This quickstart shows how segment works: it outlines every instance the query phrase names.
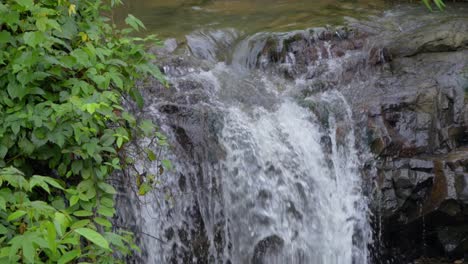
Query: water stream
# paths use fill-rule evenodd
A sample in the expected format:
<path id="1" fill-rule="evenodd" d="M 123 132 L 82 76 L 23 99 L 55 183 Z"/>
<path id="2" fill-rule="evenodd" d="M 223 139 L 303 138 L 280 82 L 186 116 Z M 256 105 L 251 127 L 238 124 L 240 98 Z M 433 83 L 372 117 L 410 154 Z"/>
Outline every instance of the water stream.
<path id="1" fill-rule="evenodd" d="M 170 148 L 161 153 L 160 148 L 146 139 L 136 142 L 130 151 L 137 163 L 136 169 L 141 177 L 156 184 L 156 190 L 144 196 L 137 195 L 136 181 L 129 177 L 120 177 L 119 195 L 117 199 L 118 217 L 115 224 L 134 231 L 142 253 L 130 259 L 128 263 L 239 264 L 346 264 L 401 263 L 408 257 L 387 249 L 385 229 L 388 209 L 392 209 L 397 200 L 379 189 L 379 183 L 392 185 L 392 181 L 384 180 L 378 172 L 382 165 L 367 149 L 376 138 L 386 141 L 394 135 L 368 133 L 369 125 L 374 131 L 394 131 L 395 126 L 370 118 L 381 115 L 379 105 L 372 102 L 401 97 L 387 97 L 426 88 L 426 71 L 433 72 L 431 59 L 422 72 L 418 71 L 420 61 L 406 69 L 413 58 L 391 58 L 401 45 L 402 53 L 419 49 L 420 41 L 409 41 L 413 47 L 404 43 L 410 31 L 427 42 L 418 32 L 433 37 L 430 30 L 451 20 L 460 21 L 466 18 L 466 10 L 455 4 L 447 7 L 447 12 L 429 12 L 421 5 L 400 6 L 381 13 L 376 12 L 386 8 L 384 1 L 235 0 L 136 0 L 117 12 L 120 21 L 127 12 L 137 14 L 148 26 L 148 32 L 157 32 L 163 37 L 170 37 L 162 48 L 151 47 L 171 85 L 169 89 L 156 82 L 141 83 L 146 107 L 133 110 L 138 117 L 152 120 L 168 138 Z M 422 217 L 422 234 L 418 233 L 415 247 L 424 254 L 430 250 L 430 221 Z M 144 158 L 145 147 L 172 161 L 174 168 L 162 170 L 158 163 Z M 412 140 L 413 113 L 404 113 L 410 116 L 402 122 L 409 127 L 404 132 Z M 348 16 L 346 27 L 334 27 L 344 21 L 343 16 Z M 396 186 L 386 186 L 392 192 Z M 380 14 L 365 20 L 371 14 Z"/>
<path id="2" fill-rule="evenodd" d="M 301 78 L 291 80 L 274 73 L 256 69 L 258 54 L 265 42 L 262 34 L 238 40 L 239 34 L 234 30 L 212 30 L 187 36 L 189 48 L 185 61 L 169 64 L 164 68 L 173 87 L 162 92 L 149 85 L 146 91 L 146 111 L 140 114 L 157 122 L 168 136 L 173 147 L 166 155 L 173 160 L 174 169 L 164 174 L 159 191 L 150 196 L 137 198 L 121 205 L 131 217 L 122 217 L 127 226 L 133 226 L 139 236 L 144 251 L 138 263 L 205 263 L 326 264 L 367 263 L 369 259 L 368 247 L 371 239 L 367 202 L 362 190 L 361 166 L 357 151 L 352 110 L 337 88 L 315 93 L 299 100 L 296 95 L 299 88 L 307 85 L 308 80 Z M 332 52 L 328 49 L 326 58 L 319 58 L 316 66 L 328 63 L 331 70 L 336 70 L 336 62 L 331 58 Z M 142 160 L 139 165 L 140 171 L 157 175 L 159 168 Z M 281 39 L 286 37 L 280 34 L 273 37 Z M 294 56 L 290 55 L 290 63 L 294 63 Z"/>
<path id="3" fill-rule="evenodd" d="M 348 16 L 356 18 L 366 18 L 370 15 L 374 15 L 390 5 L 383 0 L 252 0 L 133 0 L 124 2 L 124 6 L 115 13 L 117 21 L 123 21 L 128 13 L 132 14 L 140 18 L 148 28 L 147 32 L 156 33 L 163 38 L 174 37 L 181 39 L 192 31 L 209 28 L 219 29 L 228 28 L 234 28 L 252 34 L 263 31 L 288 31 L 318 26 L 343 24 L 343 17 Z"/>

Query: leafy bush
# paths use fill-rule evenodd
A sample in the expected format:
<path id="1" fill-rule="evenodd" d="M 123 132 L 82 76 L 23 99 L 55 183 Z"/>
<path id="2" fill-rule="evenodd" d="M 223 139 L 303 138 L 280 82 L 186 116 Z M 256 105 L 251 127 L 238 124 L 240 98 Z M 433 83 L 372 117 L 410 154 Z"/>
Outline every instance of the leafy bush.
<path id="1" fill-rule="evenodd" d="M 164 82 L 161 72 L 151 62 L 154 58 L 145 51 L 145 43 L 156 41 L 155 37 L 138 38 L 130 37 L 132 32 L 145 26 L 132 15 L 125 19 L 130 28 L 121 30 L 112 25 L 111 8 L 121 0 L 113 0 L 109 3 L 103 1 L 57 0 L 5 0 L 0 2 L 0 199 L 0 263 L 66 263 L 73 262 L 116 263 L 117 259 L 130 253 L 135 248 L 131 234 L 113 226 L 110 220 L 115 214 L 113 197 L 117 190 L 105 181 L 114 170 L 120 170 L 125 164 L 121 151 L 125 143 L 140 133 L 150 137 L 156 130 L 150 121 L 140 123 L 122 107 L 122 100 L 130 95 L 141 107 L 143 100 L 134 83 L 150 75 Z"/>

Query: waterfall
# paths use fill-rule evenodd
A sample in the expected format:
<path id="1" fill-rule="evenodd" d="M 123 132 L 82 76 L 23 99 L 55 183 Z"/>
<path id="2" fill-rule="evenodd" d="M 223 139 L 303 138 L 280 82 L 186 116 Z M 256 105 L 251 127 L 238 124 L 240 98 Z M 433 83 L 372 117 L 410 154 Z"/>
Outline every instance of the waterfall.
<path id="1" fill-rule="evenodd" d="M 202 52 L 210 55 L 208 66 L 199 66 L 206 62 L 187 63 L 178 71 L 166 71 L 173 86 L 168 90 L 146 90 L 146 110 L 140 115 L 155 120 L 168 136 L 173 148 L 165 155 L 173 161 L 174 169 L 165 173 L 157 190 L 146 198 L 129 195 L 132 200 L 119 202 L 125 213 L 120 216 L 127 226 L 133 226 L 144 251 L 138 263 L 208 263 L 238 264 L 249 263 L 282 264 L 355 264 L 369 263 L 367 249 L 371 235 L 368 220 L 367 200 L 363 194 L 360 170 L 361 166 L 356 145 L 352 111 L 345 98 L 335 89 L 318 92 L 298 99 L 295 92 L 304 84 L 304 80 L 286 80 L 281 76 L 254 69 L 250 59 L 241 59 L 243 54 L 231 54 L 234 63 L 215 61 L 215 54 L 220 54 L 219 49 Z M 229 51 L 251 53 L 246 42 L 237 43 L 233 41 L 231 50 L 228 43 L 223 43 L 224 53 Z M 137 165 L 141 171 L 157 174 L 158 168 L 142 160 Z M 189 40 L 203 47 L 203 41 L 192 36 Z M 214 38 L 210 37 L 210 49 L 214 49 Z M 239 61 L 246 61 L 248 65 L 241 65 Z M 130 218 L 124 214 L 134 214 Z"/>
<path id="2" fill-rule="evenodd" d="M 228 155 L 224 164 L 226 168 L 224 177 L 225 195 L 224 199 L 231 225 L 233 247 L 232 262 L 237 263 L 248 263 L 252 258 L 257 263 L 351 263 L 365 263 L 366 253 L 361 249 L 354 247 L 353 237 L 357 223 L 364 216 L 356 210 L 356 204 L 360 202 L 359 177 L 354 149 L 352 132 L 345 137 L 349 141 L 344 145 L 339 145 L 336 140 L 336 125 L 330 116 L 330 128 L 322 133 L 315 119 L 308 110 L 289 100 L 285 100 L 274 112 L 256 109 L 251 117 L 237 107 L 230 109 L 223 134 L 222 141 L 227 150 Z M 326 150 L 321 144 L 322 137 L 331 137 L 331 164 L 327 164 Z"/>

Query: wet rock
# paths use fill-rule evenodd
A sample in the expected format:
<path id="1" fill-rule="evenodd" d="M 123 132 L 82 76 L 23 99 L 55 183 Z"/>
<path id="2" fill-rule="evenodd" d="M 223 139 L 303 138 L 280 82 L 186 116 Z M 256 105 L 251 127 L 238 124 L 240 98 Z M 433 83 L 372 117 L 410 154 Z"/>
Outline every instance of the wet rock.
<path id="1" fill-rule="evenodd" d="M 293 217 L 299 220 L 302 220 L 303 216 L 301 212 L 297 209 L 295 205 L 292 201 L 288 201 L 287 204 L 288 204 L 287 213 L 291 214 Z"/>
<path id="2" fill-rule="evenodd" d="M 239 37 L 238 32 L 234 30 L 230 29 L 231 30 L 202 30 L 198 31 L 186 36 L 187 44 L 188 48 L 195 57 L 213 62 L 226 59 L 225 55 L 228 54 L 226 50 L 233 48 L 234 41 Z"/>
<path id="3" fill-rule="evenodd" d="M 380 185 L 381 195 L 381 212 L 386 222 L 388 236 L 398 229 L 415 228 L 410 226 L 419 225 L 426 229 L 418 234 L 430 233 L 435 234 L 436 230 L 439 235 L 434 237 L 431 235 L 426 238 L 424 243 L 452 256 L 462 256 L 462 251 L 454 249 L 461 247 L 465 249 L 464 242 L 446 242 L 455 239 L 452 232 L 442 232 L 441 225 L 446 231 L 465 222 L 468 216 L 467 211 L 468 207 L 467 200 L 467 188 L 468 171 L 465 163 L 468 159 L 468 148 L 458 148 L 446 154 L 421 157 L 405 158 L 379 165 L 383 180 Z M 408 243 L 419 243 L 420 237 L 413 237 L 408 233 L 405 239 L 414 241 Z M 402 237 L 394 237 L 390 240 L 401 241 L 396 243 L 401 243 Z M 441 249 L 438 245 L 444 245 Z M 454 243 L 458 245 L 453 247 Z"/>
<path id="4" fill-rule="evenodd" d="M 277 255 L 279 255 L 284 245 L 284 240 L 278 236 L 277 235 L 273 235 L 263 239 L 256 244 L 254 250 L 254 255 L 252 259 L 252 264 L 265 264 L 269 263 L 268 261 L 269 257 Z"/>
<path id="5" fill-rule="evenodd" d="M 456 183 L 455 188 L 456 186 L 457 195 L 462 202 L 464 203 L 468 203 L 468 173 L 457 173 L 455 177 Z"/>
<path id="6" fill-rule="evenodd" d="M 387 48 L 377 48 L 375 47 L 371 49 L 369 53 L 369 58 L 368 60 L 369 64 L 374 65 L 382 64 L 387 62 L 391 61 L 392 57 Z"/>
<path id="7" fill-rule="evenodd" d="M 450 255 L 454 255 L 458 252 L 460 253 L 464 253 L 468 252 L 468 225 L 462 225 L 459 226 L 442 227 L 438 229 L 437 234 L 439 240 L 444 248 L 445 252 L 446 252 Z"/>
<path id="8" fill-rule="evenodd" d="M 161 56 L 165 56 L 170 54 L 174 52 L 178 47 L 179 46 L 177 40 L 173 38 L 169 38 L 171 39 L 167 39 L 164 41 L 162 46 L 157 46 L 150 49 L 150 52 L 154 53 Z"/>
<path id="9" fill-rule="evenodd" d="M 419 53 L 453 51 L 468 47 L 468 24 L 466 23 L 466 19 L 461 18 L 459 19 L 455 19 L 448 21 L 436 21 L 432 24 L 426 25 L 422 28 L 418 28 L 404 33 L 395 41 L 389 46 L 389 52 L 394 56 L 412 56 Z"/>
<path id="10" fill-rule="evenodd" d="M 310 79 L 320 74 L 319 72 L 311 73 L 311 67 L 319 66 L 321 61 L 325 61 L 331 59 L 344 57 L 350 52 L 354 51 L 363 47 L 362 42 L 363 35 L 360 34 L 344 27 L 336 28 L 315 28 L 307 30 L 284 33 L 271 34 L 266 36 L 261 35 L 256 38 L 250 39 L 249 45 L 259 52 L 249 55 L 251 59 L 246 59 L 247 63 L 250 67 L 256 67 L 264 70 L 280 72 L 287 78 L 294 79 L 305 75 Z M 387 53 L 385 49 L 385 57 Z"/>
<path id="11" fill-rule="evenodd" d="M 466 71 L 468 59 L 468 20 L 455 17 L 441 21 L 426 20 L 417 26 L 401 31 L 396 38 L 382 40 L 377 38 L 369 47 L 367 62 L 372 69 L 377 69 L 379 77 L 364 89 L 351 91 L 348 95 L 365 115 L 366 125 L 365 141 L 376 158 L 376 180 L 379 190 L 375 195 L 376 207 L 382 219 L 384 243 L 387 243 L 388 259 L 397 254 L 403 255 L 402 259 L 389 263 L 408 263 L 425 254 L 431 254 L 435 257 L 444 256 L 459 258 L 466 252 L 465 241 L 467 237 L 460 228 L 465 226 L 468 221 L 468 139 L 467 99 L 465 90 L 468 83 Z M 379 35 L 378 30 L 367 29 L 370 35 Z"/>
<path id="12" fill-rule="evenodd" d="M 409 163 L 409 167 L 414 170 L 423 170 L 425 171 L 430 170 L 428 171 L 433 170 L 434 166 L 433 161 L 429 160 L 418 159 L 412 158 L 414 159 L 410 159 Z"/>
<path id="13" fill-rule="evenodd" d="M 171 53 L 175 51 L 177 49 L 178 45 L 177 40 L 173 38 L 172 38 L 164 41 L 164 48 L 166 52 Z"/>

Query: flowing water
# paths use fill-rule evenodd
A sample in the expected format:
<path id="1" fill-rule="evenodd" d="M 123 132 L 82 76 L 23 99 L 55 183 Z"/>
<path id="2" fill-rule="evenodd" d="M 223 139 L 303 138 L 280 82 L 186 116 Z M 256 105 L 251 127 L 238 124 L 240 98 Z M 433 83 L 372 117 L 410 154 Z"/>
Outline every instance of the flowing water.
<path id="1" fill-rule="evenodd" d="M 319 29 L 297 31 L 293 29 L 337 23 L 346 15 L 360 17 L 374 13 L 384 6 L 381 1 L 238 1 L 135 1 L 119 12 L 135 11 L 153 31 L 178 39 L 182 46 L 172 55 L 162 54 L 164 69 L 172 88 L 166 89 L 150 83 L 144 90 L 146 105 L 139 117 L 152 119 L 168 137 L 171 147 L 164 155 L 173 161 L 173 169 L 164 173 L 155 192 L 140 198 L 126 189 L 119 200 L 119 224 L 130 228 L 136 233 L 143 251 L 134 261 L 138 263 L 307 264 L 363 264 L 372 262 L 369 249 L 373 239 L 362 171 L 367 149 L 357 147 L 359 139 L 353 110 L 345 98 L 356 98 L 372 74 L 365 74 L 363 82 L 351 84 L 345 78 L 350 71 L 359 80 L 359 70 L 368 53 L 351 50 L 344 55 L 338 55 L 340 43 L 331 41 L 347 39 L 344 31 Z M 137 169 L 143 175 L 158 175 L 161 167 L 138 157 Z M 147 145 L 159 154 L 156 147 L 143 139 L 135 145 L 134 152 Z M 306 63 L 299 53 L 283 51 L 306 50 L 314 60 Z M 297 39 L 305 40 L 301 47 L 284 47 Z M 286 33 L 273 33 L 269 31 L 290 31 Z"/>
<path id="2" fill-rule="evenodd" d="M 255 68 L 259 63 L 268 64 L 259 57 L 255 47 L 265 45 L 265 34 L 258 34 L 238 41 L 240 33 L 234 30 L 212 30 L 187 35 L 188 47 L 185 62 L 167 64 L 165 71 L 172 86 L 169 90 L 157 90 L 150 84 L 145 91 L 147 104 L 142 116 L 153 120 L 159 124 L 173 146 L 166 155 L 174 162 L 174 170 L 165 173 L 158 191 L 144 198 L 130 197 L 131 201 L 122 199 L 121 204 L 124 225 L 132 227 L 138 235 L 144 252 L 137 263 L 195 263 L 336 264 L 367 263 L 369 259 L 368 247 L 371 239 L 367 202 L 362 190 L 361 164 L 358 157 L 352 111 L 343 95 L 335 88 L 297 99 L 297 91 L 310 81 L 301 77 L 293 80 Z M 157 175 L 160 168 L 140 159 L 138 166 L 140 172 Z M 334 58 L 318 58 L 317 65 L 327 64 L 332 71 L 338 71 Z M 281 40 L 289 34 L 270 35 Z M 288 59 L 293 63 L 296 59 L 291 54 Z M 333 55 L 328 49 L 325 54 Z"/>
<path id="3" fill-rule="evenodd" d="M 251 34 L 263 31 L 287 31 L 325 25 L 329 24 L 334 25 L 343 23 L 343 17 L 348 16 L 356 18 L 365 18 L 370 15 L 376 14 L 388 6 L 388 2 L 381 0 L 258 0 L 134 0 L 125 2 L 124 7 L 119 9 L 116 15 L 121 22 L 128 13 L 135 15 L 143 21 L 147 27 L 149 32 L 156 33 L 163 38 L 174 37 L 181 38 L 195 30 L 210 28 L 220 29 L 225 28 L 234 28 Z"/>
<path id="4" fill-rule="evenodd" d="M 366 162 L 371 160 L 366 149 L 365 135 L 358 129 L 365 121 L 356 116 L 355 104 L 372 98 L 362 96 L 379 67 L 369 68 L 369 60 L 384 67 L 386 57 L 383 50 L 374 49 L 373 42 L 363 42 L 358 33 L 332 27 L 297 30 L 318 26 L 341 23 L 344 16 L 363 18 L 384 8 L 383 1 L 287 0 L 150 1 L 138 0 L 130 3 L 116 13 L 121 19 L 128 11 L 143 19 L 150 32 L 177 39 L 167 42 L 167 47 L 155 51 L 172 87 L 167 89 L 156 83 L 142 84 L 146 104 L 143 110 L 134 110 L 139 117 L 152 119 L 168 137 L 171 147 L 161 155 L 173 161 L 173 168 L 156 177 L 157 189 L 144 197 L 130 191 L 135 183 L 131 180 L 122 186 L 118 201 L 119 216 L 115 223 L 133 230 L 142 249 L 141 255 L 127 261 L 136 263 L 305 264 L 368 264 L 377 258 L 368 251 L 373 246 L 381 246 L 381 220 L 377 221 L 379 233 L 373 236 L 380 240 L 373 244 L 367 196 L 375 179 L 365 173 Z M 400 10 L 388 12 L 369 23 L 365 22 L 358 26 L 377 36 L 381 42 L 404 31 L 421 25 L 418 21 L 434 19 L 422 8 L 414 8 L 409 14 Z M 147 140 L 140 140 L 133 147 L 138 172 L 148 179 L 161 173 L 161 165 L 137 155 L 147 147 L 160 154 L 160 148 Z M 373 50 L 376 56 L 369 58 Z"/>

